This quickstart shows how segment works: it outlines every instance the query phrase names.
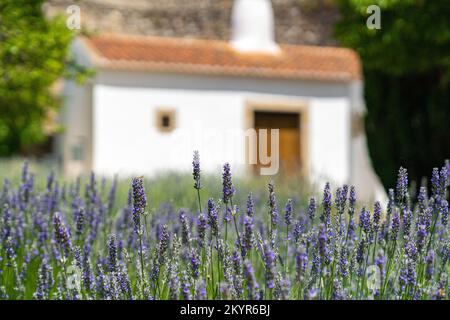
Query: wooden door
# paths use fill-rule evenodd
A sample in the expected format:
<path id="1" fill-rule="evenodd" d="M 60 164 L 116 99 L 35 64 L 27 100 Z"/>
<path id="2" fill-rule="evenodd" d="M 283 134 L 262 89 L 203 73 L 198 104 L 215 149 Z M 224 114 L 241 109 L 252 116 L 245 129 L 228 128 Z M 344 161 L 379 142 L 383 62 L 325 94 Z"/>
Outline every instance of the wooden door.
<path id="1" fill-rule="evenodd" d="M 255 128 L 258 133 L 258 140 L 259 138 L 259 129 L 268 129 L 268 142 L 267 140 L 268 155 L 271 156 L 271 152 L 270 148 L 271 144 L 270 137 L 270 129 L 279 129 L 279 147 L 280 167 L 281 171 L 287 174 L 298 174 L 300 167 L 300 117 L 299 113 L 260 112 L 258 110 L 254 115 L 254 122 Z M 254 167 L 258 170 L 261 165 L 259 158 L 259 140 L 258 142 L 258 164 Z"/>

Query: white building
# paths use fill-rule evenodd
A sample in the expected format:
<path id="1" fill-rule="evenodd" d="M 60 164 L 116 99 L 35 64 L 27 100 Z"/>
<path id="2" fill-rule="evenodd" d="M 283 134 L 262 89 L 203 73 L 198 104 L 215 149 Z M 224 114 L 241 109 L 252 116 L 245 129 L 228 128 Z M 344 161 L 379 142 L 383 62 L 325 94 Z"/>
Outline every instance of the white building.
<path id="1" fill-rule="evenodd" d="M 362 93 L 362 78 L 360 60 L 355 52 L 345 48 L 280 45 L 274 42 L 273 12 L 269 0 L 236 0 L 233 12 L 231 41 L 183 39 L 107 34 L 78 38 L 73 44 L 73 52 L 79 63 L 96 68 L 96 76 L 82 87 L 70 81 L 65 84 L 65 105 L 62 117 L 66 130 L 60 141 L 60 152 L 66 172 L 73 174 L 85 173 L 91 170 L 106 175 L 153 174 L 162 170 L 190 170 L 192 150 L 200 150 L 203 171 L 219 170 L 220 163 L 230 162 L 235 172 L 255 171 L 245 165 L 246 153 L 242 132 L 247 129 L 279 128 L 279 152 L 281 168 L 291 174 L 298 174 L 316 182 L 347 183 L 357 185 L 361 198 L 382 198 L 383 191 L 370 163 L 362 124 L 365 108 Z"/>

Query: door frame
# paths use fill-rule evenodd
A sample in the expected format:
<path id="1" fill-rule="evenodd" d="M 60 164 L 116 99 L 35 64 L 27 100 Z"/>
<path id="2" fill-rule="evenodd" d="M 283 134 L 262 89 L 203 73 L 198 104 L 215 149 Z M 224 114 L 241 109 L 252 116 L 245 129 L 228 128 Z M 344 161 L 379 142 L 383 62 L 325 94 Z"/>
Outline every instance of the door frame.
<path id="1" fill-rule="evenodd" d="M 260 112 L 297 113 L 299 117 L 299 139 L 300 145 L 299 149 L 300 153 L 299 157 L 300 161 L 300 176 L 304 178 L 308 178 L 310 165 L 309 162 L 310 157 L 309 152 L 309 119 L 308 104 L 303 100 L 288 101 L 284 100 L 278 100 L 274 99 L 272 100 L 264 99 L 264 101 L 260 100 L 248 100 L 245 102 L 244 121 L 245 129 L 255 128 L 255 112 Z M 249 170 L 251 171 L 253 165 L 247 164 Z"/>

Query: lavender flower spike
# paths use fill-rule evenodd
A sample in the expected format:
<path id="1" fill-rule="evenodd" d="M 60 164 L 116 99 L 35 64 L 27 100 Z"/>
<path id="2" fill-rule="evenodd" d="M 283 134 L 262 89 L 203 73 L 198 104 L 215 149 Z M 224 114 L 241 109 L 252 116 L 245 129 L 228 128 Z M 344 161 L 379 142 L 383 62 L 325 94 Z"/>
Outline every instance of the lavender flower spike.
<path id="1" fill-rule="evenodd" d="M 200 158 L 199 153 L 198 151 L 194 151 L 192 166 L 193 166 L 193 177 L 195 182 L 194 183 L 194 188 L 198 190 L 202 188 L 200 177 L 201 170 L 200 169 Z"/>
<path id="2" fill-rule="evenodd" d="M 276 258 L 275 254 L 271 249 L 269 244 L 265 244 L 264 249 L 264 260 L 266 272 L 266 284 L 269 289 L 270 289 L 274 288 L 275 284 L 275 277 L 276 273 L 275 268 Z"/>
<path id="3" fill-rule="evenodd" d="M 223 202 L 227 204 L 231 199 L 235 193 L 235 190 L 233 186 L 232 181 L 231 169 L 229 163 L 225 163 L 223 167 L 223 172 L 222 176 L 223 180 Z"/>
<path id="4" fill-rule="evenodd" d="M 133 179 L 132 183 L 133 197 L 133 210 L 132 210 L 135 232 L 139 234 L 141 233 L 141 226 L 140 215 L 144 214 L 147 203 L 147 200 L 143 183 L 143 177 L 138 177 Z"/>
<path id="5" fill-rule="evenodd" d="M 285 223 L 286 225 L 290 225 L 292 222 L 292 215 L 293 207 L 292 200 L 290 199 L 288 199 L 286 204 L 285 207 Z"/>
<path id="6" fill-rule="evenodd" d="M 250 300 L 255 300 L 259 298 L 259 294 L 258 289 L 259 291 L 259 286 L 256 279 L 251 261 L 247 260 L 244 263 L 244 275 L 246 279 L 248 290 L 248 295 Z"/>
<path id="7" fill-rule="evenodd" d="M 67 229 L 61 220 L 61 217 L 59 212 L 55 212 L 53 221 L 55 233 L 55 238 L 57 242 L 67 255 L 70 251 L 71 245 L 70 237 L 69 233 Z"/>
<path id="8" fill-rule="evenodd" d="M 254 213 L 254 202 L 253 195 L 251 192 L 248 194 L 247 201 L 247 216 L 252 217 L 253 217 Z"/>
<path id="9" fill-rule="evenodd" d="M 246 253 L 252 249 L 253 245 L 253 233 L 254 225 L 253 218 L 245 215 L 244 220 L 244 232 L 243 241 L 242 246 L 243 244 L 243 249 Z"/>
<path id="10" fill-rule="evenodd" d="M 206 233 L 207 223 L 207 218 L 205 214 L 201 213 L 198 217 L 197 225 L 198 241 L 200 247 L 203 247 L 204 245 Z"/>
<path id="11" fill-rule="evenodd" d="M 406 204 L 407 195 L 408 191 L 408 174 L 406 169 L 402 167 L 400 167 L 398 175 L 397 183 L 396 188 L 397 196 L 397 200 L 399 205 L 402 206 Z"/>
<path id="12" fill-rule="evenodd" d="M 270 219 L 271 217 L 271 223 L 272 227 L 275 227 L 278 223 L 278 218 L 279 220 L 278 213 L 278 208 L 276 200 L 276 197 L 274 189 L 274 185 L 272 181 L 268 183 L 269 197 L 269 202 L 268 200 Z"/>
<path id="13" fill-rule="evenodd" d="M 313 221 L 315 217 L 316 211 L 316 201 L 315 197 L 311 197 L 309 201 L 308 211 L 308 215 L 311 221 Z"/>
<path id="14" fill-rule="evenodd" d="M 218 233 L 218 215 L 216 205 L 213 199 L 211 197 L 208 201 L 208 224 L 209 224 L 214 235 L 217 235 Z"/>
<path id="15" fill-rule="evenodd" d="M 117 268 L 117 252 L 116 237 L 113 233 L 112 236 L 111 234 L 108 241 L 109 255 L 108 265 L 110 273 L 111 272 L 116 272 Z"/>

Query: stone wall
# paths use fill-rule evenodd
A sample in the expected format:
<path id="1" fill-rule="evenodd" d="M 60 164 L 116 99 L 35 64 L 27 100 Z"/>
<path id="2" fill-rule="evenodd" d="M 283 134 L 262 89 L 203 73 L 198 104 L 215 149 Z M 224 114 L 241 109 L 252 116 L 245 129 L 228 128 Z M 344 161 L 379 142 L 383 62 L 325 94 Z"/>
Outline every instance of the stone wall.
<path id="1" fill-rule="evenodd" d="M 50 0 L 43 6 L 49 17 L 59 13 L 65 14 L 66 8 L 72 4 L 80 5 L 82 27 L 86 30 L 92 32 L 114 32 L 160 36 L 200 38 L 229 39 L 230 32 L 232 0 L 80 0 Z M 325 45 L 335 45 L 336 42 L 333 37 L 333 26 L 339 17 L 338 11 L 333 0 L 272 0 L 275 13 L 276 31 L 276 38 L 278 43 Z"/>

